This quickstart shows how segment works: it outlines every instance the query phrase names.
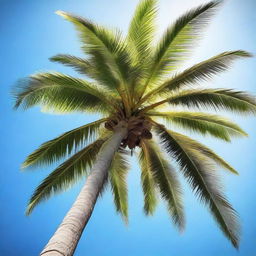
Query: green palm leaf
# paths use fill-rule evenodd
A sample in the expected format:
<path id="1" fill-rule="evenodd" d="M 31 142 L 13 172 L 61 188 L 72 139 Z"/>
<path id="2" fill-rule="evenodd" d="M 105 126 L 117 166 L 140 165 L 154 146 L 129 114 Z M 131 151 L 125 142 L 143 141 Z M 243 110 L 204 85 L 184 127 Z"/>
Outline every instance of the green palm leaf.
<path id="1" fill-rule="evenodd" d="M 24 168 L 29 167 L 33 167 L 51 164 L 60 159 L 69 155 L 75 151 L 79 148 L 85 145 L 85 142 L 92 141 L 99 132 L 99 129 L 102 123 L 108 119 L 101 119 L 94 122 L 84 125 L 72 130 L 65 133 L 56 138 L 46 142 L 43 144 L 36 150 L 27 157 L 22 166 Z"/>
<path id="2" fill-rule="evenodd" d="M 143 99 L 143 102 L 152 96 L 156 96 L 160 94 L 179 89 L 186 85 L 195 83 L 210 79 L 212 76 L 224 71 L 228 69 L 231 63 L 236 59 L 242 57 L 249 57 L 253 56 L 249 53 L 244 51 L 239 50 L 237 51 L 224 52 L 213 57 L 207 60 L 201 62 L 187 69 L 181 73 L 174 76 L 173 78 L 169 79 L 160 86 L 146 95 Z"/>
<path id="3" fill-rule="evenodd" d="M 135 63 L 141 65 L 145 65 L 144 60 L 150 56 L 152 52 L 152 41 L 154 34 L 155 30 L 156 8 L 156 0 L 144 0 L 139 3 L 136 9 L 135 13 L 131 21 L 127 37 L 128 43 L 131 49 L 132 55 L 134 58 Z"/>
<path id="4" fill-rule="evenodd" d="M 100 138 L 77 153 L 64 162 L 45 178 L 41 184 L 37 187 L 32 196 L 27 207 L 26 214 L 29 215 L 35 207 L 41 202 L 47 199 L 52 195 L 67 189 L 75 183 L 80 178 L 87 172 L 87 169 L 91 167 L 102 145 L 106 140 L 106 138 Z"/>
<path id="5" fill-rule="evenodd" d="M 171 70 L 177 69 L 177 64 L 180 60 L 184 60 L 184 57 L 191 47 L 197 38 L 201 31 L 209 21 L 209 17 L 210 18 L 214 12 L 219 2 L 213 1 L 206 4 L 200 6 L 186 13 L 176 20 L 176 21 L 173 25 L 169 27 L 160 40 L 157 45 L 156 50 L 153 56 L 151 74 L 144 88 L 143 93 L 147 85 L 152 82 L 158 78 L 162 75 L 167 73 Z"/>
<path id="6" fill-rule="evenodd" d="M 137 92 L 140 87 L 145 81 L 146 77 L 148 77 L 149 68 L 151 62 L 153 45 L 152 45 L 155 29 L 155 22 L 157 10 L 155 0 L 144 0 L 139 3 L 136 9 L 135 13 L 130 23 L 127 38 L 127 43 L 131 58 L 134 68 L 134 73 L 132 81 L 130 86 L 132 95 L 137 101 L 138 97 L 138 93 Z"/>
<path id="7" fill-rule="evenodd" d="M 27 82 L 14 92 L 16 99 L 15 109 L 21 106 L 25 109 L 36 105 L 41 105 L 44 109 L 63 113 L 75 111 L 92 111 L 107 113 L 113 110 L 113 104 L 118 104 L 117 100 L 111 97 L 108 91 L 99 88 L 94 84 L 89 83 L 84 80 L 76 78 L 59 73 L 40 73 L 30 77 Z"/>
<path id="8" fill-rule="evenodd" d="M 243 113 L 243 114 L 248 113 L 256 113 L 256 99 L 252 96 L 245 92 L 241 91 L 237 91 L 229 89 L 195 89 L 193 90 L 185 90 L 172 96 L 168 98 L 148 106 L 140 111 L 144 113 L 161 105 L 167 103 L 171 105 L 178 105 L 176 106 L 182 105 L 182 106 L 198 108 L 198 109 L 205 108 L 217 110 L 221 109 L 225 109 L 231 111 Z"/>
<path id="9" fill-rule="evenodd" d="M 217 138 L 222 139 L 226 141 L 230 141 L 232 136 L 247 136 L 247 134 L 236 124 L 227 119 L 224 118 L 217 115 L 210 114 L 206 113 L 192 112 L 149 112 L 148 115 L 155 117 L 160 117 L 167 121 L 167 122 L 171 124 L 175 124 L 183 128 L 198 132 L 204 135 L 209 134 Z"/>
<path id="10" fill-rule="evenodd" d="M 129 94 L 129 89 L 124 81 L 129 81 L 130 77 L 132 73 L 130 63 L 131 61 L 123 39 L 122 38 L 120 31 L 113 32 L 93 23 L 93 22 L 77 16 L 61 11 L 57 11 L 56 13 L 74 24 L 76 28 L 80 33 L 80 38 L 83 43 L 82 47 L 86 54 L 92 57 L 92 61 L 97 62 L 99 68 L 105 66 L 110 74 L 120 82 L 114 85 L 121 87 L 117 89 L 122 97 L 121 88 L 126 90 L 126 93 Z"/>
<path id="11" fill-rule="evenodd" d="M 109 71 L 109 67 L 106 65 L 104 65 L 102 57 L 100 53 L 99 53 L 94 52 L 94 57 L 89 59 L 89 60 L 82 58 L 76 57 L 71 55 L 63 54 L 59 54 L 50 58 L 50 60 L 54 62 L 58 62 L 64 65 L 69 66 L 73 68 L 80 73 L 85 75 L 92 79 L 96 80 L 99 84 L 104 86 L 113 93 L 116 93 L 116 89 L 118 86 L 119 82 L 117 78 L 113 76 L 111 72 Z"/>
<path id="12" fill-rule="evenodd" d="M 174 222 L 181 231 L 185 224 L 182 201 L 181 200 L 182 196 L 181 187 L 177 176 L 174 169 L 170 165 L 164 158 L 159 149 L 155 144 L 156 143 L 144 141 L 144 144 L 147 150 L 149 157 L 150 166 L 150 170 L 153 174 L 155 182 L 159 188 L 162 197 L 168 204 L 168 210 Z"/>
<path id="13" fill-rule="evenodd" d="M 81 58 L 74 56 L 66 54 L 59 54 L 50 58 L 51 61 L 60 63 L 67 66 L 74 68 L 77 71 L 82 74 L 88 75 L 90 77 L 92 76 L 91 72 L 92 74 L 93 67 L 89 61 L 83 58 Z"/>
<path id="14" fill-rule="evenodd" d="M 150 168 L 151 166 L 149 153 L 147 148 L 145 144 L 142 142 L 142 149 L 140 152 L 139 157 L 139 161 L 141 172 L 141 180 L 144 196 L 144 211 L 146 215 L 151 215 L 153 214 L 157 204 L 155 186 L 153 174 Z"/>
<path id="15" fill-rule="evenodd" d="M 220 184 L 216 176 L 212 165 L 208 163 L 206 158 L 204 158 L 194 150 L 183 144 L 181 140 L 177 141 L 173 133 L 158 125 L 156 131 L 160 138 L 160 139 L 166 150 L 171 156 L 180 166 L 181 170 L 191 186 L 195 193 L 199 198 L 200 200 L 208 205 L 211 212 L 223 232 L 236 248 L 238 248 L 239 238 L 239 227 L 237 219 L 237 214 L 222 193 Z"/>
<path id="16" fill-rule="evenodd" d="M 179 95 L 173 97 L 169 102 L 171 104 L 176 105 L 180 104 L 189 107 L 194 107 L 199 108 L 201 107 L 217 109 L 226 109 L 232 111 L 246 113 L 256 113 L 256 99 L 245 92 L 228 89 L 204 89 L 202 90 L 190 90 L 184 91 Z"/>
<path id="17" fill-rule="evenodd" d="M 235 174 L 238 174 L 238 172 L 223 159 L 219 156 L 212 150 L 204 145 L 195 140 L 194 140 L 189 137 L 179 133 L 169 130 L 167 131 L 170 132 L 175 139 L 176 141 L 180 142 L 183 146 L 185 148 L 189 150 L 193 149 L 193 150 L 215 162 L 218 165 Z"/>
<path id="18" fill-rule="evenodd" d="M 125 154 L 127 154 L 123 149 L 122 151 L 116 152 L 116 153 L 112 162 L 109 173 L 109 178 L 114 199 L 116 210 L 118 212 L 122 215 L 123 219 L 127 224 L 128 221 L 128 204 L 127 187 L 126 180 L 129 167 L 129 165 L 126 158 L 125 159 Z"/>

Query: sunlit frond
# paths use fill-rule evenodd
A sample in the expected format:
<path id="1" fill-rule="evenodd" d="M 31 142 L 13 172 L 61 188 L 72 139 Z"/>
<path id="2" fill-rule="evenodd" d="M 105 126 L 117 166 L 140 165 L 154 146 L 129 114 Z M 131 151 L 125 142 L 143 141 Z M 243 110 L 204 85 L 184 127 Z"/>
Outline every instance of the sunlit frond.
<path id="1" fill-rule="evenodd" d="M 141 182 L 143 190 L 144 196 L 144 211 L 146 215 L 151 215 L 153 214 L 156 207 L 157 201 L 156 197 L 155 184 L 153 174 L 150 168 L 151 168 L 150 158 L 148 150 L 146 146 L 142 142 L 142 148 L 139 154 L 139 161 L 141 172 Z"/>
<path id="2" fill-rule="evenodd" d="M 63 54 L 59 54 L 50 58 L 51 61 L 60 63 L 64 65 L 69 66 L 73 68 L 80 73 L 83 74 L 96 81 L 101 85 L 105 86 L 112 93 L 117 94 L 116 88 L 117 88 L 119 83 L 120 83 L 117 78 L 113 76 L 111 72 L 109 71 L 109 67 L 106 65 L 104 65 L 101 54 L 95 52 L 94 57 L 89 59 L 89 60 L 82 58 L 76 57 L 71 55 Z"/>
<path id="3" fill-rule="evenodd" d="M 19 87 L 17 87 L 15 92 L 14 92 L 16 100 L 15 109 L 21 106 L 25 109 L 37 105 L 41 105 L 44 109 L 59 113 L 63 113 L 76 111 L 83 112 L 89 111 L 90 112 L 102 112 L 104 113 L 113 111 L 114 104 L 118 104 L 118 101 L 110 95 L 107 91 L 102 88 L 99 88 L 94 84 L 89 83 L 84 80 L 59 73 L 40 73 L 33 75 L 23 84 Z"/>
<path id="4" fill-rule="evenodd" d="M 157 126 L 156 131 L 159 136 L 161 141 L 167 152 L 179 165 L 183 174 L 188 181 L 196 195 L 198 196 L 201 201 L 208 205 L 211 212 L 223 232 L 237 249 L 239 242 L 239 227 L 237 218 L 237 214 L 224 196 L 221 190 L 221 185 L 217 177 L 213 166 L 200 154 L 200 155 L 192 148 L 188 148 L 181 140 L 177 140 L 171 131 L 167 131 L 163 126 Z"/>
<path id="5" fill-rule="evenodd" d="M 129 96 L 130 92 L 127 83 L 130 79 L 130 76 L 133 74 L 130 63 L 131 62 L 130 57 L 126 48 L 126 45 L 121 35 L 120 31 L 113 32 L 107 29 L 81 17 L 61 11 L 57 11 L 56 13 L 74 24 L 76 28 L 80 34 L 80 38 L 83 44 L 82 47 L 86 54 L 90 56 L 92 61 L 97 62 L 96 64 L 100 67 L 105 66 L 103 67 L 108 69 L 108 73 L 113 75 L 112 76 L 119 82 L 114 85 L 123 99 L 128 97 L 129 102 Z M 122 91 L 123 88 L 127 95 L 125 95 Z M 108 85 L 111 86 L 112 84 Z"/>
<path id="6" fill-rule="evenodd" d="M 60 63 L 62 64 L 73 68 L 78 72 L 82 74 L 86 75 L 90 77 L 93 77 L 92 72 L 93 74 L 93 67 L 89 61 L 83 58 L 81 58 L 74 56 L 66 54 L 59 54 L 50 58 L 51 61 Z"/>
<path id="7" fill-rule="evenodd" d="M 150 63 L 145 63 L 145 59 L 147 59 L 152 53 L 152 42 L 155 30 L 156 8 L 156 0 L 142 0 L 137 7 L 133 17 L 131 21 L 127 37 L 129 47 L 133 57 L 136 64 L 143 65 L 147 65 Z"/>
<path id="8" fill-rule="evenodd" d="M 156 50 L 153 56 L 151 74 L 143 90 L 145 90 L 146 86 L 158 78 L 162 75 L 167 73 L 171 70 L 175 70 L 177 68 L 177 64 L 180 60 L 184 60 L 184 58 L 189 50 L 200 34 L 202 30 L 209 21 L 216 8 L 219 3 L 218 1 L 212 1 L 189 11 L 176 20 L 176 22 L 168 28 L 162 37 L 157 45 Z"/>
<path id="9" fill-rule="evenodd" d="M 237 91 L 229 89 L 195 89 L 193 90 L 185 90 L 179 93 L 175 94 L 168 98 L 145 107 L 141 112 L 146 112 L 159 106 L 165 103 L 169 103 L 171 105 L 183 106 L 195 108 L 199 109 L 203 108 L 217 110 L 223 109 L 236 112 L 245 114 L 250 113 L 256 114 L 256 98 L 243 91 Z"/>
<path id="10" fill-rule="evenodd" d="M 37 205 L 41 202 L 47 199 L 52 195 L 67 189 L 71 186 L 81 177 L 86 174 L 88 168 L 92 168 L 91 167 L 102 145 L 106 140 L 106 138 L 100 138 L 77 153 L 64 162 L 45 178 L 41 184 L 37 188 L 30 199 L 27 209 L 26 214 L 30 214 L 36 205 Z"/>
<path id="11" fill-rule="evenodd" d="M 152 96 L 156 96 L 156 95 L 179 89 L 186 85 L 195 83 L 205 81 L 211 78 L 215 75 L 228 69 L 230 65 L 235 59 L 243 57 L 249 57 L 253 56 L 250 53 L 240 50 L 236 51 L 224 52 L 204 61 L 201 62 L 187 69 L 181 73 L 174 76 L 173 78 L 169 79 L 155 89 L 148 93 L 142 100 L 144 101 Z"/>
<path id="12" fill-rule="evenodd" d="M 123 219 L 127 224 L 128 220 L 128 203 L 127 186 L 126 182 L 128 170 L 129 170 L 129 165 L 128 163 L 125 155 L 128 154 L 123 150 L 116 152 L 116 153 L 112 161 L 112 162 L 109 173 L 109 178 L 114 199 L 116 210 L 118 212 L 122 215 Z"/>
<path id="13" fill-rule="evenodd" d="M 185 149 L 191 150 L 191 149 L 203 155 L 208 158 L 214 162 L 218 165 L 231 172 L 235 174 L 238 174 L 238 172 L 231 166 L 225 160 L 219 156 L 212 150 L 206 146 L 199 142 L 190 138 L 190 137 L 184 135 L 170 130 L 168 130 L 172 135 L 177 142 L 181 142 L 181 143 Z"/>
<path id="14" fill-rule="evenodd" d="M 155 117 L 160 117 L 162 118 L 172 125 L 173 124 L 181 127 L 187 129 L 200 133 L 204 135 L 208 135 L 209 134 L 217 138 L 222 139 L 226 141 L 230 141 L 232 136 L 248 136 L 238 125 L 227 119 L 220 116 L 207 113 L 193 112 L 172 112 L 149 112 L 148 115 Z"/>
<path id="15" fill-rule="evenodd" d="M 110 70 L 111 68 L 104 59 L 104 58 L 101 53 L 96 50 L 94 52 L 94 56 L 90 58 L 90 60 L 89 61 L 92 67 L 90 71 L 90 77 L 94 79 L 100 83 L 101 84 L 105 86 L 113 93 L 120 95 L 122 95 L 120 87 L 120 82 L 118 77 Z"/>
<path id="16" fill-rule="evenodd" d="M 79 148 L 85 145 L 86 142 L 91 141 L 98 135 L 100 126 L 107 119 L 101 119 L 94 122 L 84 125 L 72 130 L 65 133 L 56 138 L 46 142 L 43 144 L 36 150 L 27 157 L 22 166 L 23 168 L 30 167 L 30 166 L 34 167 L 51 164 L 60 159 L 64 157 L 68 156 Z"/>
<path id="17" fill-rule="evenodd" d="M 224 109 L 237 112 L 246 113 L 256 113 L 256 99 L 247 93 L 245 92 L 228 89 L 204 89 L 202 90 L 189 90 L 185 91 L 170 99 L 169 103 L 175 105 L 179 105 L 177 104 L 183 105 L 188 107 L 192 107 L 201 108 L 201 107 L 208 108 L 212 108 L 216 110 L 219 109 Z"/>
<path id="18" fill-rule="evenodd" d="M 143 143 L 143 147 L 146 147 L 148 154 L 148 158 L 150 166 L 150 170 L 153 174 L 154 179 L 155 183 L 158 187 L 162 197 L 168 204 L 168 210 L 170 215 L 174 222 L 181 231 L 184 227 L 185 223 L 184 216 L 182 201 L 182 193 L 181 184 L 180 184 L 176 173 L 172 166 L 165 160 L 163 155 L 162 155 L 160 150 L 155 143 L 144 140 Z"/>
<path id="19" fill-rule="evenodd" d="M 131 93 L 135 101 L 139 98 L 138 91 L 148 75 L 149 69 L 151 64 L 153 44 L 155 31 L 155 23 L 157 11 L 156 4 L 156 0 L 142 0 L 138 5 L 135 12 L 130 24 L 127 37 L 127 43 L 133 65 L 136 72 L 134 72 L 134 78 L 131 83 Z"/>

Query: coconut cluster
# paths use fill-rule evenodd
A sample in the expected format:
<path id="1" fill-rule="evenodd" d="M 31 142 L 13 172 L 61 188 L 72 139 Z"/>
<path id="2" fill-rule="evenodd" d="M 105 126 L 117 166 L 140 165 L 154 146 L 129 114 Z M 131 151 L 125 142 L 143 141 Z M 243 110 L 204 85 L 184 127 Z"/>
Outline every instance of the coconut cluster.
<path id="1" fill-rule="evenodd" d="M 144 116 L 140 116 L 136 117 L 137 116 L 131 116 L 127 122 L 128 124 L 128 130 L 127 137 L 121 142 L 121 146 L 126 149 L 127 145 L 129 149 L 133 149 L 137 146 L 141 147 L 141 140 L 144 139 L 151 139 L 152 135 L 151 131 L 152 125 L 149 118 L 148 118 Z M 111 119 L 105 123 L 105 128 L 112 131 L 114 130 L 116 125 L 118 124 L 119 120 L 113 119 Z"/>

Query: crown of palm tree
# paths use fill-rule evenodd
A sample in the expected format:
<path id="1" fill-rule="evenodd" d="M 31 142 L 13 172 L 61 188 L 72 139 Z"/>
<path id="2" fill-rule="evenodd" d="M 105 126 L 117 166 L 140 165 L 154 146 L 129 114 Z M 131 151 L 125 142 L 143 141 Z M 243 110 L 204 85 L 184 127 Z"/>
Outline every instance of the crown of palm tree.
<path id="1" fill-rule="evenodd" d="M 199 199 L 206 204 L 219 226 L 234 246 L 238 247 L 239 227 L 236 213 L 221 191 L 221 186 L 216 176 L 215 166 L 220 166 L 232 172 L 237 173 L 227 162 L 206 146 L 186 136 L 165 127 L 160 121 L 166 121 L 168 127 L 175 125 L 205 135 L 210 135 L 228 142 L 234 136 L 246 136 L 247 134 L 236 124 L 218 115 L 194 111 L 204 109 L 217 111 L 228 110 L 243 114 L 256 112 L 256 99 L 244 92 L 227 89 L 210 89 L 200 88 L 200 82 L 207 81 L 214 76 L 226 70 L 235 59 L 243 57 L 251 57 L 249 53 L 241 50 L 224 52 L 197 64 L 181 72 L 177 72 L 198 39 L 203 29 L 220 3 L 213 1 L 191 10 L 176 20 L 164 33 L 158 41 L 154 44 L 156 10 L 156 0 L 143 0 L 138 6 L 129 28 L 128 34 L 124 37 L 119 30 L 110 30 L 78 16 L 60 11 L 56 13 L 74 24 L 78 32 L 86 58 L 79 58 L 71 55 L 61 54 L 52 57 L 51 61 L 58 62 L 71 67 L 91 80 L 90 81 L 55 72 L 39 73 L 30 76 L 24 85 L 16 90 L 16 107 L 28 108 L 39 105 L 46 110 L 62 113 L 78 112 L 87 113 L 100 113 L 103 117 L 96 121 L 79 127 L 43 144 L 25 159 L 22 167 L 35 167 L 51 164 L 60 159 L 69 157 L 47 177 L 42 182 L 32 195 L 27 210 L 28 215 L 35 206 L 52 195 L 69 187 L 86 174 L 92 165 L 103 143 L 108 139 L 118 123 L 123 120 L 128 122 L 128 134 L 114 158 L 109 173 L 108 179 L 111 185 L 117 211 L 127 220 L 128 215 L 126 177 L 128 169 L 127 147 L 132 150 L 138 146 L 141 171 L 141 179 L 144 195 L 144 210 L 146 214 L 153 214 L 157 200 L 156 191 L 160 192 L 161 196 L 167 203 L 169 212 L 174 222 L 180 229 L 184 229 L 184 217 L 182 199 L 182 190 L 175 170 L 163 154 L 165 152 L 174 160 Z"/>

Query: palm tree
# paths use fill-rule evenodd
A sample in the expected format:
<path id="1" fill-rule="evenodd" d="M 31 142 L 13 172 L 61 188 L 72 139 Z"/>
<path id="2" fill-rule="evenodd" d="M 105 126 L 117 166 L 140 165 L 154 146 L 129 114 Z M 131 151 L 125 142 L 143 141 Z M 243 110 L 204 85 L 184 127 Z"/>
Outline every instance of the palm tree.
<path id="1" fill-rule="evenodd" d="M 146 215 L 152 215 L 156 207 L 157 191 L 167 204 L 168 211 L 175 225 L 182 230 L 184 226 L 184 218 L 182 198 L 182 188 L 177 177 L 176 171 L 170 162 L 166 160 L 165 154 L 169 155 L 186 179 L 199 200 L 206 205 L 224 234 L 237 249 L 239 242 L 239 226 L 236 212 L 224 196 L 214 168 L 218 166 L 237 174 L 235 169 L 208 147 L 176 131 L 171 130 L 174 125 L 179 127 L 227 141 L 233 137 L 247 135 L 238 125 L 218 115 L 196 111 L 202 109 L 219 111 L 227 110 L 243 114 L 256 113 L 256 99 L 245 92 L 225 89 L 201 88 L 199 84 L 226 70 L 235 59 L 242 57 L 251 57 L 249 53 L 241 50 L 224 52 L 182 71 L 177 70 L 197 41 L 201 32 L 221 2 L 213 1 L 191 10 L 176 20 L 164 33 L 158 42 L 153 43 L 157 8 L 155 0 L 144 0 L 139 3 L 130 25 L 127 36 L 123 37 L 119 30 L 109 30 L 86 19 L 61 11 L 56 13 L 74 24 L 79 33 L 86 58 L 79 58 L 71 55 L 61 54 L 54 56 L 51 60 L 73 68 L 89 80 L 78 78 L 55 72 L 39 73 L 32 75 L 20 86 L 16 90 L 16 107 L 29 108 L 39 104 L 45 110 L 61 113 L 80 112 L 101 114 L 101 119 L 67 132 L 58 137 L 43 144 L 25 159 L 23 167 L 39 167 L 51 164 L 63 158 L 68 158 L 45 178 L 32 195 L 27 208 L 27 214 L 31 213 L 34 207 L 54 194 L 66 189 L 87 174 L 87 180 L 75 202 L 59 227 L 40 255 L 73 255 L 83 230 L 91 215 L 97 199 L 106 184 L 110 182 L 117 212 L 127 221 L 128 215 L 126 177 L 128 170 L 127 154 L 134 151 L 138 154 L 141 171 L 141 181 L 144 194 L 144 210 Z"/>

